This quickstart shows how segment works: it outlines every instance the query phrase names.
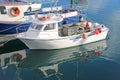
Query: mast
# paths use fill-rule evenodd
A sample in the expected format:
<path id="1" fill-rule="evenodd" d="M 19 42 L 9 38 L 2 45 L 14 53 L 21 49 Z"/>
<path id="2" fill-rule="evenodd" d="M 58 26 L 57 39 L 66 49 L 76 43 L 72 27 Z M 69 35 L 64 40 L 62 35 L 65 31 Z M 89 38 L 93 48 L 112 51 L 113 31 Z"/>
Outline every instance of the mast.
<path id="1" fill-rule="evenodd" d="M 74 0 L 71 0 L 71 8 L 73 8 L 74 2 Z"/>

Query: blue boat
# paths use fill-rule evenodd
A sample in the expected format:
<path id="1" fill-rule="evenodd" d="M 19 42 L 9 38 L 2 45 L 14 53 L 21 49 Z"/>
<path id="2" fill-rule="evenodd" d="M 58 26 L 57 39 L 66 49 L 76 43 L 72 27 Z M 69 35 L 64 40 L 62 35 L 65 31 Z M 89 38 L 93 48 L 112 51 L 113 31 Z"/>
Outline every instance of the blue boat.
<path id="1" fill-rule="evenodd" d="M 4 0 L 0 0 L 0 35 L 7 34 L 12 34 L 16 33 L 16 28 L 23 26 L 27 27 L 25 28 L 27 29 L 30 23 L 30 20 L 34 19 L 35 17 L 34 15 L 36 11 L 40 10 L 41 6 L 41 3 L 31 3 L 21 0 L 11 0 L 13 1 L 7 0 L 8 1 Z M 23 31 L 18 31 L 21 32 Z"/>
<path id="2" fill-rule="evenodd" d="M 36 12 L 38 15 L 41 14 L 45 13 L 47 14 L 51 12 L 57 12 L 61 13 L 62 17 L 64 17 L 64 20 L 63 21 L 59 23 L 59 26 L 63 24 L 68 24 L 76 22 L 81 18 L 81 14 L 76 13 L 76 11 L 71 9 L 70 10 L 68 9 L 63 9 L 63 7 L 59 6 L 55 7 L 57 6 L 44 8 L 41 9 L 41 3 L 31 3 L 21 0 L 13 0 L 8 2 L 4 2 L 6 1 L 4 0 L 1 2 L 0 0 L 0 35 L 13 34 L 19 33 L 27 31 L 28 28 L 32 20 L 36 18 L 36 14 L 35 16 Z M 67 7 L 69 8 L 72 6 Z M 74 20 L 72 19 L 75 18 Z M 82 16 L 83 18 L 83 15 Z"/>

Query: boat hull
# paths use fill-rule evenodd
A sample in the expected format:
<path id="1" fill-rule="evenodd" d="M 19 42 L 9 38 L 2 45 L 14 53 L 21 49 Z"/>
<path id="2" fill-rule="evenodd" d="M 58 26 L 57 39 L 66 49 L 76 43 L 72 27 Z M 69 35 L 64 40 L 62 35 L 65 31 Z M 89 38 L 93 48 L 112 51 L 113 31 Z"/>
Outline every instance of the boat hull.
<path id="1" fill-rule="evenodd" d="M 82 38 L 81 35 L 79 35 L 71 37 L 67 37 L 55 39 L 50 39 L 46 40 L 45 38 L 45 40 L 39 39 L 34 39 L 20 38 L 19 39 L 23 42 L 31 49 L 60 49 L 65 48 L 72 47 L 85 44 L 95 42 L 101 40 L 106 39 L 107 35 L 109 30 L 107 30 L 103 32 L 102 33 L 90 35 L 85 39 Z"/>
<path id="2" fill-rule="evenodd" d="M 0 23 L 0 35 L 13 34 L 19 33 L 27 31 L 27 30 L 30 25 L 30 23 Z M 18 30 L 18 28 L 19 28 L 19 29 Z"/>

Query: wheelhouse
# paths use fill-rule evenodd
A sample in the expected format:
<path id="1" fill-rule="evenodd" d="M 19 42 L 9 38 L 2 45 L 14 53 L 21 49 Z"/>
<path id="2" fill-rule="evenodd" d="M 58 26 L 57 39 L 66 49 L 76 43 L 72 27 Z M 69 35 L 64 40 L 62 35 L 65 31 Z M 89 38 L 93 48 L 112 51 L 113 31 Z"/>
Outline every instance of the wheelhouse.
<path id="1" fill-rule="evenodd" d="M 34 30 L 43 31 L 56 30 L 57 29 L 56 25 L 58 24 L 56 23 L 44 24 L 38 24 L 32 23 L 30 26 L 29 30 Z"/>

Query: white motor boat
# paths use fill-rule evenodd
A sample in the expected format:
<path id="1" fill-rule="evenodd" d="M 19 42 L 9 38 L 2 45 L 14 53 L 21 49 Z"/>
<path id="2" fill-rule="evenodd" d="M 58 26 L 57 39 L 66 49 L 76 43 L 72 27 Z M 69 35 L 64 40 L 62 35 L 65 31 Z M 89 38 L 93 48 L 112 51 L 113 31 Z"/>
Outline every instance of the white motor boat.
<path id="1" fill-rule="evenodd" d="M 109 30 L 105 25 L 88 21 L 80 21 L 69 24 L 63 24 L 59 26 L 59 22 L 60 23 L 65 19 L 59 15 L 57 15 L 54 13 L 50 14 L 41 14 L 37 19 L 33 20 L 33 21 L 29 28 L 27 32 L 20 33 L 17 35 L 17 39 L 18 38 L 23 42 L 31 49 L 58 49 L 71 47 L 85 44 L 89 43 L 94 42 L 105 39 L 107 36 Z"/>

